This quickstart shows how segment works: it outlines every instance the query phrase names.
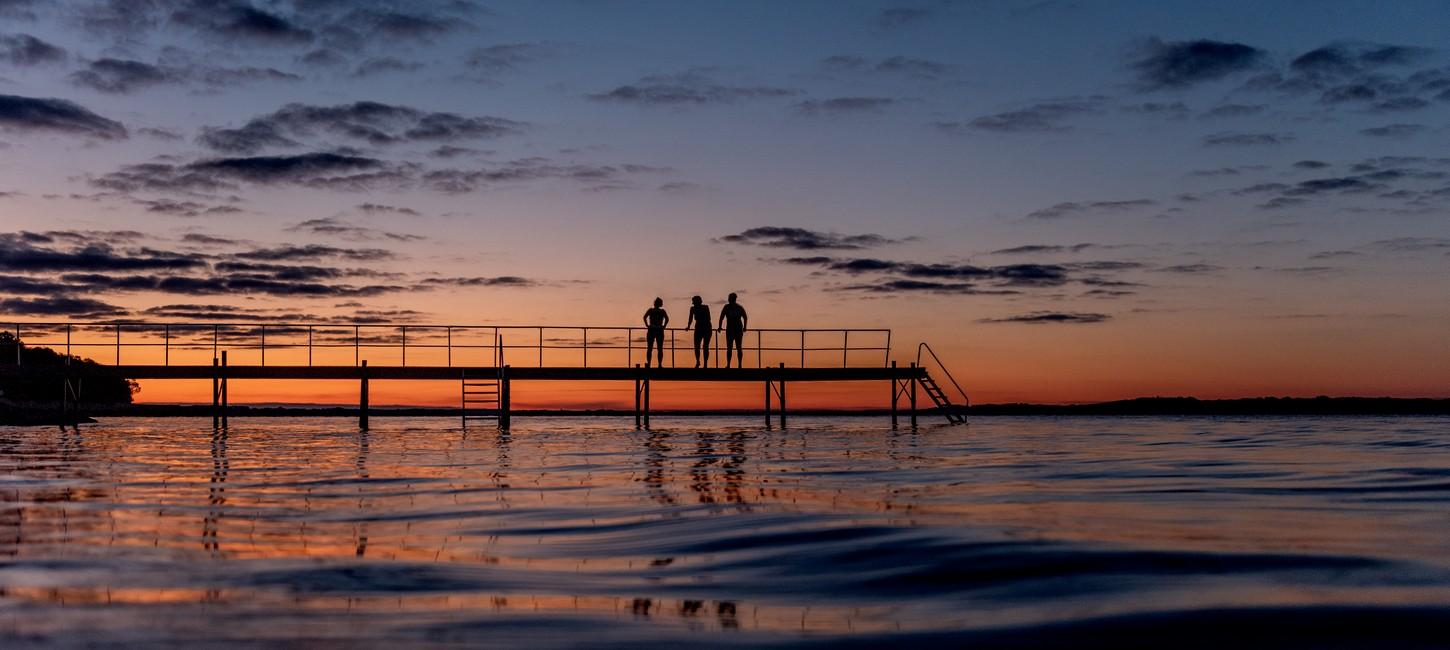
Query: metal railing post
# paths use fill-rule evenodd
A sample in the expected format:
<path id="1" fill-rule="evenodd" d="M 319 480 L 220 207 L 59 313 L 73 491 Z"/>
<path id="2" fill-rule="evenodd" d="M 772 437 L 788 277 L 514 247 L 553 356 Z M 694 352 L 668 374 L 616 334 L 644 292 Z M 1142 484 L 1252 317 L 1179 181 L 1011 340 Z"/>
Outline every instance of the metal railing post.
<path id="1" fill-rule="evenodd" d="M 213 325 L 213 356 L 218 357 L 219 325 Z"/>
<path id="2" fill-rule="evenodd" d="M 633 334 L 634 328 L 626 328 L 626 338 L 627 342 L 626 344 L 627 354 L 626 367 L 630 367 L 632 364 L 632 352 Z"/>
<path id="3" fill-rule="evenodd" d="M 447 366 L 451 368 L 451 359 L 452 355 L 451 334 L 452 327 L 450 326 L 446 328 L 446 344 Z"/>
<path id="4" fill-rule="evenodd" d="M 538 366 L 542 368 L 544 365 L 544 327 L 538 327 Z"/>
<path id="5" fill-rule="evenodd" d="M 402 341 L 401 352 L 401 365 L 406 368 L 407 335 L 407 326 L 403 325 L 401 328 L 401 337 Z"/>
<path id="6" fill-rule="evenodd" d="M 22 354 L 21 331 L 21 324 L 17 323 L 16 322 L 15 327 L 16 362 L 17 367 L 22 365 Z"/>
<path id="7" fill-rule="evenodd" d="M 843 356 L 843 368 L 849 367 L 848 366 L 849 336 L 850 330 L 843 330 L 843 346 L 842 350 Z"/>
<path id="8" fill-rule="evenodd" d="M 169 324 L 164 326 L 163 334 L 164 348 L 164 365 L 169 366 Z"/>
<path id="9" fill-rule="evenodd" d="M 310 368 L 313 364 L 313 326 L 309 325 L 308 328 L 308 365 Z"/>
<path id="10" fill-rule="evenodd" d="M 260 328 L 260 365 L 265 366 L 266 336 L 266 326 L 264 323 Z"/>
<path id="11" fill-rule="evenodd" d="M 588 334 L 589 328 L 586 327 L 582 328 L 583 336 L 583 366 L 587 368 L 588 366 L 588 347 L 589 343 L 588 338 Z"/>
<path id="12" fill-rule="evenodd" d="M 806 364 L 805 330 L 800 330 L 800 367 L 804 368 Z"/>
<path id="13" fill-rule="evenodd" d="M 360 327 L 355 325 L 355 335 L 354 339 L 355 345 L 355 366 L 359 365 L 360 355 Z"/>
<path id="14" fill-rule="evenodd" d="M 115 365 L 120 366 L 120 357 L 121 347 L 120 340 L 121 326 L 118 322 L 115 326 Z"/>
<path id="15" fill-rule="evenodd" d="M 757 346 L 757 368 L 763 367 L 762 348 L 762 342 L 761 344 L 762 336 L 760 330 L 756 330 Z"/>
<path id="16" fill-rule="evenodd" d="M 72 357 L 71 346 L 72 325 L 68 323 L 66 329 L 66 364 L 70 366 Z"/>

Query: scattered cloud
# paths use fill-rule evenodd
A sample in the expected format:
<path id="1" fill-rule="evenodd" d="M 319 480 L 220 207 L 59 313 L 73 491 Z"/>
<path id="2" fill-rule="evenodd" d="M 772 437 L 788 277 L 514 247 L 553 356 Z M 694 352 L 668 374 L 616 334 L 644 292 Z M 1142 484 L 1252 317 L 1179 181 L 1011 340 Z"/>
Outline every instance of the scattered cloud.
<path id="1" fill-rule="evenodd" d="M 957 122 L 938 122 L 937 127 L 949 130 L 968 129 L 1008 133 L 1032 133 L 1065 131 L 1069 128 L 1064 122 L 1071 117 L 1100 112 L 1100 98 L 1086 98 L 1049 101 L 1031 105 L 1025 108 L 977 117 L 964 124 Z"/>
<path id="2" fill-rule="evenodd" d="M 1169 42 L 1153 39 L 1143 44 L 1139 56 L 1130 66 L 1136 71 L 1140 83 L 1147 89 L 1182 88 L 1205 82 L 1217 80 L 1252 69 L 1266 59 L 1266 53 L 1258 48 L 1240 43 L 1204 40 Z"/>
<path id="3" fill-rule="evenodd" d="M 218 152 L 234 154 L 252 154 L 267 148 L 300 146 L 299 140 L 325 134 L 363 141 L 376 146 L 405 142 L 492 138 L 518 133 L 528 127 L 525 123 L 493 116 L 465 116 L 444 112 L 431 112 L 405 106 L 363 101 L 350 104 L 323 106 L 292 103 L 270 113 L 253 118 L 237 129 L 205 127 L 198 139 L 199 143 Z"/>
<path id="4" fill-rule="evenodd" d="M 586 96 L 593 101 L 634 104 L 645 106 L 677 106 L 719 104 L 727 104 L 746 100 L 785 97 L 800 94 L 798 90 L 778 87 L 747 85 L 728 85 L 715 82 L 709 69 L 697 68 L 674 74 L 646 76 L 634 84 L 619 86 L 608 91 Z"/>
<path id="5" fill-rule="evenodd" d="M 928 7 L 894 7 L 881 9 L 875 16 L 875 25 L 882 30 L 891 30 L 923 22 L 936 14 L 936 10 Z"/>
<path id="6" fill-rule="evenodd" d="M 1286 144 L 1295 141 L 1295 135 L 1283 133 L 1253 133 L 1221 132 L 1201 137 L 1201 143 L 1205 146 L 1264 146 Z"/>
<path id="7" fill-rule="evenodd" d="M 0 128 L 11 131 L 50 131 L 109 140 L 124 139 L 128 136 L 127 130 L 121 123 L 102 117 L 75 103 L 58 98 L 34 98 L 0 94 Z"/>
<path id="8" fill-rule="evenodd" d="M 1383 126 L 1363 129 L 1359 131 L 1360 134 L 1375 137 L 1398 138 L 1405 138 L 1420 134 L 1428 130 L 1427 126 L 1419 124 L 1396 123 Z"/>
<path id="9" fill-rule="evenodd" d="M 397 166 L 375 158 L 331 153 L 310 153 L 298 155 L 211 158 L 184 164 L 150 163 L 124 166 L 119 170 L 91 179 L 91 183 L 100 188 L 121 192 L 206 193 L 236 189 L 243 185 L 292 185 L 323 189 L 358 190 L 381 186 L 395 186 L 408 180 L 407 174 Z"/>
<path id="10" fill-rule="evenodd" d="M 849 55 L 833 55 L 822 60 L 821 65 L 828 70 L 859 73 L 866 72 L 899 75 L 922 79 L 936 79 L 951 73 L 956 67 L 952 65 L 925 59 L 898 55 L 879 59 L 873 59 Z"/>
<path id="11" fill-rule="evenodd" d="M 980 323 L 1002 324 L 1006 323 L 1027 324 L 1093 324 L 1105 322 L 1111 319 L 1110 315 L 1097 313 L 1057 312 L 1040 311 L 1023 314 L 997 318 L 979 319 Z"/>
<path id="12" fill-rule="evenodd" d="M 32 66 L 64 62 L 68 57 L 67 50 L 27 34 L 0 34 L 0 60 L 14 66 Z"/>
<path id="13" fill-rule="evenodd" d="M 1130 200 L 1079 202 L 1062 202 L 1048 208 L 1038 210 L 1025 215 L 1031 219 L 1054 219 L 1092 214 L 1107 214 L 1128 212 L 1157 205 L 1156 201 L 1145 199 L 1134 199 Z"/>
<path id="14" fill-rule="evenodd" d="M 882 109 L 892 105 L 896 100 L 885 97 L 836 97 L 827 99 L 813 100 L 806 100 L 795 104 L 796 110 L 805 115 L 836 115 L 852 113 L 878 112 Z"/>
<path id="15" fill-rule="evenodd" d="M 1040 254 L 1075 253 L 1094 248 L 1099 248 L 1098 244 L 1084 243 L 1072 245 L 1046 245 L 1038 244 L 1024 245 L 991 251 L 990 254 L 1005 255 Z"/>
<path id="16" fill-rule="evenodd" d="M 418 235 L 391 232 L 350 223 L 336 217 L 327 217 L 307 220 L 286 229 L 292 232 L 299 232 L 338 238 L 351 241 L 365 241 L 388 240 L 400 242 L 414 241 L 426 239 Z"/>
<path id="17" fill-rule="evenodd" d="M 890 244 L 899 243 L 903 240 L 892 239 L 873 233 L 854 235 L 845 235 L 793 227 L 768 226 L 749 229 L 737 234 L 720 237 L 718 241 L 775 248 L 787 248 L 797 250 L 855 250 L 878 247 Z"/>
<path id="18" fill-rule="evenodd" d="M 61 296 L 31 298 L 7 298 L 0 301 L 0 312 L 23 316 L 63 316 L 82 319 L 120 316 L 128 313 L 125 309 L 100 301 L 92 299 Z"/>

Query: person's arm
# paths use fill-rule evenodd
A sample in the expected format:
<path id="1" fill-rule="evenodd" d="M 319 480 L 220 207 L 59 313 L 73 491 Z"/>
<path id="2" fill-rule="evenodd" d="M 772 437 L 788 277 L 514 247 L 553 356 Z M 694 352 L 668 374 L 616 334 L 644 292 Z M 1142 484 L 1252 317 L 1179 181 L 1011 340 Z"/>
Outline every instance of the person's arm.
<path id="1" fill-rule="evenodd" d="M 687 318 L 687 322 L 685 330 L 689 330 L 691 326 L 695 321 L 695 310 L 691 309 Z"/>
<path id="2" fill-rule="evenodd" d="M 669 323 L 669 316 L 667 312 L 661 309 L 663 315 L 662 326 L 661 324 L 662 329 L 667 327 Z"/>
<path id="3" fill-rule="evenodd" d="M 727 309 L 722 309 L 717 327 L 717 331 L 723 330 L 726 318 Z"/>
<path id="4" fill-rule="evenodd" d="M 742 306 L 740 312 L 742 323 L 742 333 L 748 330 L 748 315 L 746 311 Z"/>
<path id="5" fill-rule="evenodd" d="M 642 321 L 647 328 L 649 325 L 649 320 L 650 310 L 648 310 L 644 313 Z"/>

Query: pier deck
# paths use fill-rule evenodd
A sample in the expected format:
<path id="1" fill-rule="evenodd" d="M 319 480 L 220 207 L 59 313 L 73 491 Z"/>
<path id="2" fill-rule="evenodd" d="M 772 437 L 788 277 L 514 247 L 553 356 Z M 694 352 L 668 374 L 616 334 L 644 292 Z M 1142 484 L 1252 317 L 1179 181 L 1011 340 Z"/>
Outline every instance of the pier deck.
<path id="1" fill-rule="evenodd" d="M 890 329 L 756 329 L 749 332 L 740 355 L 745 367 L 722 367 L 722 336 L 716 335 L 710 345 L 711 367 L 682 367 L 681 361 L 693 360 L 693 349 L 679 344 L 690 333 L 669 330 L 663 367 L 645 367 L 645 329 L 637 327 L 425 325 L 412 324 L 182 323 L 18 323 L 5 328 L 10 349 L 0 349 L 0 377 L 60 380 L 63 405 L 83 400 L 82 387 L 86 377 L 115 377 L 136 380 L 211 380 L 215 422 L 226 425 L 229 382 L 239 380 L 349 380 L 359 382 L 359 425 L 366 428 L 370 380 L 460 381 L 460 413 L 466 423 L 483 412 L 508 428 L 513 381 L 634 381 L 636 426 L 649 427 L 651 385 L 656 382 L 762 382 L 767 425 L 774 413 L 783 427 L 786 421 L 787 385 L 793 382 L 890 382 L 892 424 L 897 424 L 897 404 L 906 400 L 911 424 L 916 426 L 918 389 L 923 390 L 949 422 L 965 421 L 921 362 L 928 345 L 918 345 L 915 362 L 900 364 L 893 360 Z M 45 347 L 65 359 L 63 365 L 23 364 L 25 348 Z M 933 352 L 927 358 L 951 378 Z M 99 359 L 80 362 L 87 351 Z"/>

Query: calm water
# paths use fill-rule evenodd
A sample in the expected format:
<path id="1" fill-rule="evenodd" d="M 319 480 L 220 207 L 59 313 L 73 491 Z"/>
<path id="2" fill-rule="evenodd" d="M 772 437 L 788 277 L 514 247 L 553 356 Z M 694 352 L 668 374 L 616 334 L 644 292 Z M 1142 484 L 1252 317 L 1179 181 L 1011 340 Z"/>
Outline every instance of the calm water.
<path id="1" fill-rule="evenodd" d="M 366 435 L 342 419 L 242 419 L 215 435 L 207 419 L 114 419 L 66 433 L 47 428 L 0 428 L 0 647 L 101 645 L 514 646 L 777 646 L 810 645 L 1205 647 L 1439 647 L 1450 644 L 1450 419 L 979 418 L 969 426 L 892 432 L 875 419 L 794 419 L 789 431 L 765 431 L 752 419 L 657 419 L 657 431 L 637 432 L 624 420 L 520 418 L 511 436 L 475 427 L 464 434 L 455 419 L 378 419 Z"/>

